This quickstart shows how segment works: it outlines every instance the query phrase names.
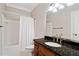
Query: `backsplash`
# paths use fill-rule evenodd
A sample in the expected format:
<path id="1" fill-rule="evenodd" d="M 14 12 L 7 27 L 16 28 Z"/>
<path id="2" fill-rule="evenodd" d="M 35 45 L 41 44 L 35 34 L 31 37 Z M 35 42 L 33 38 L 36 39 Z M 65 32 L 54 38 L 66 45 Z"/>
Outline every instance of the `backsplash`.
<path id="1" fill-rule="evenodd" d="M 79 47 L 79 43 L 74 42 L 69 40 L 70 39 L 58 38 L 58 42 L 57 43 L 59 43 L 60 44 L 60 39 L 63 41 L 61 42 L 62 45 L 65 45 L 70 47 L 71 46 L 73 48 L 72 46 Z M 44 37 L 45 40 L 49 40 L 49 41 L 56 42 L 56 40 L 57 38 L 56 37 L 49 37 L 49 36 L 46 36 Z M 73 45 L 71 46 L 71 45 Z"/>
<path id="2" fill-rule="evenodd" d="M 53 37 L 45 36 L 45 38 L 44 36 L 45 40 L 47 40 L 58 43 L 60 44 L 60 40 L 62 40 L 62 38 L 60 39 L 59 37 L 57 41 L 57 37 Z"/>

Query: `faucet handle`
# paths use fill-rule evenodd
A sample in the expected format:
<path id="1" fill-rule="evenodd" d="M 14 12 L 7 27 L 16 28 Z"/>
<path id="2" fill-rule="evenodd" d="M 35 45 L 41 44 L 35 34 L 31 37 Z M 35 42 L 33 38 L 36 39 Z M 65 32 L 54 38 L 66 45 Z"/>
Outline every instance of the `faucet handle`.
<path id="1" fill-rule="evenodd" d="M 56 42 L 58 42 L 58 34 L 56 34 L 57 40 L 56 38 Z"/>
<path id="2" fill-rule="evenodd" d="M 60 38 L 60 44 L 61 44 L 63 40 Z"/>
<path id="3" fill-rule="evenodd" d="M 61 36 L 63 36 L 62 32 L 59 36 L 61 39 Z"/>
<path id="4" fill-rule="evenodd" d="M 60 37 L 60 45 L 62 42 L 61 36 L 63 36 L 62 32 L 59 37 Z"/>

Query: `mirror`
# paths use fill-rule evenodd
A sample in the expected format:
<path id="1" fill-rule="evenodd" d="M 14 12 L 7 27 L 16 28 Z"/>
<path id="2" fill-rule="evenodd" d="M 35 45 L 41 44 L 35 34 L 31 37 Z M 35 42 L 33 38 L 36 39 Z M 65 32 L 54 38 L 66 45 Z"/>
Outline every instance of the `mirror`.
<path id="1" fill-rule="evenodd" d="M 61 9 L 56 8 L 57 10 L 55 13 L 53 10 L 52 12 L 53 8 L 49 9 L 51 10 L 47 12 L 46 21 L 46 35 L 49 36 L 56 36 L 56 38 L 58 34 L 58 37 L 63 37 L 61 38 L 69 39 L 73 41 L 79 42 L 78 40 L 79 36 L 78 37 L 79 33 L 79 3 L 68 4 L 66 3 L 59 3 L 61 4 L 65 7 L 59 8 Z M 55 4 L 56 3 L 52 3 L 53 7 Z M 74 34 L 74 33 L 78 35 L 76 37 Z M 51 5 L 50 3 L 50 5 L 49 8 Z M 54 5 L 53 6 L 53 4 L 54 4 Z"/>
<path id="2" fill-rule="evenodd" d="M 47 13 L 47 15 L 46 18 L 47 16 L 46 21 L 46 35 L 48 36 L 52 36 L 53 35 L 52 31 L 53 33 L 53 23 L 51 19 L 49 19 L 50 17 L 49 18 Z"/>

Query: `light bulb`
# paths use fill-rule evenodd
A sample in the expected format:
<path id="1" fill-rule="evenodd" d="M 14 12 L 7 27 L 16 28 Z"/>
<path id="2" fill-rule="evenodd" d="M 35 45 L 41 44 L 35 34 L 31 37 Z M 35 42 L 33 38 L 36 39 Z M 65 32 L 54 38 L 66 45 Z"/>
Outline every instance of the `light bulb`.
<path id="1" fill-rule="evenodd" d="M 60 9 L 64 9 L 64 5 L 61 5 L 57 8 Z"/>
<path id="2" fill-rule="evenodd" d="M 60 6 L 59 2 L 58 4 L 57 2 L 54 7 L 56 7 L 56 8 Z"/>
<path id="3" fill-rule="evenodd" d="M 48 11 L 52 11 L 53 7 L 51 5 L 48 10 Z"/>
<path id="4" fill-rule="evenodd" d="M 55 9 L 54 7 L 52 11 L 54 12 L 52 13 L 54 13 L 58 12 L 57 11 L 56 7 Z"/>
<path id="5" fill-rule="evenodd" d="M 71 6 L 75 4 L 73 3 L 67 3 L 67 6 Z"/>

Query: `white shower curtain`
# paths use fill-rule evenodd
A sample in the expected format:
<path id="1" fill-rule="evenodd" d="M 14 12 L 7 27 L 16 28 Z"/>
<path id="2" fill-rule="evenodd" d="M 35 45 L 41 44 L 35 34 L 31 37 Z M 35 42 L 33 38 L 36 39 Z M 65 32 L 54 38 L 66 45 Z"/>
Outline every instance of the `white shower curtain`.
<path id="1" fill-rule="evenodd" d="M 34 34 L 34 22 L 33 18 L 29 17 L 21 16 L 20 19 L 20 35 L 19 46 L 21 50 L 25 50 L 25 47 L 29 46 L 33 44 Z"/>

